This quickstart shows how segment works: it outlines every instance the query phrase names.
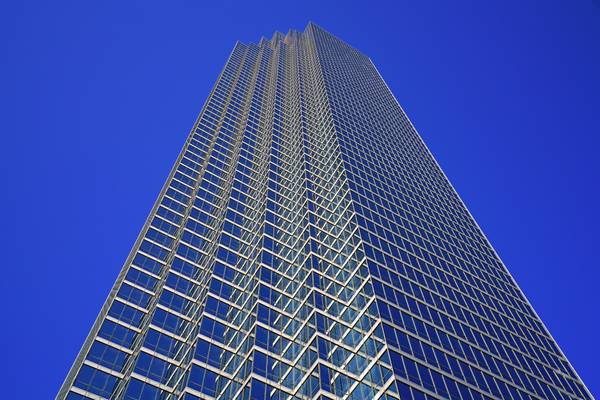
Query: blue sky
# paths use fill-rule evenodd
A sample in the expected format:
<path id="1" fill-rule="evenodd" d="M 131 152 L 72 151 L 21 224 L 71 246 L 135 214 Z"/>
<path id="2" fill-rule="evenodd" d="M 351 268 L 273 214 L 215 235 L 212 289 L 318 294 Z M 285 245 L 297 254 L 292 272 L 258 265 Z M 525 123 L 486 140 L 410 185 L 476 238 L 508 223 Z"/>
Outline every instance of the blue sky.
<path id="1" fill-rule="evenodd" d="M 407 2 L 340 3 L 323 1 L 217 2 L 211 7 L 200 1 L 13 2 L 5 5 L 0 16 L 2 141 L 0 148 L 3 276 L 1 284 L 3 361 L 3 392 L 6 398 L 53 398 L 115 279 L 205 99 L 236 40 L 252 42 L 277 30 L 302 29 L 310 19 L 370 56 L 490 240 L 593 394 L 600 394 L 600 380 L 597 374 L 600 270 L 598 261 L 600 104 L 600 1 Z"/>

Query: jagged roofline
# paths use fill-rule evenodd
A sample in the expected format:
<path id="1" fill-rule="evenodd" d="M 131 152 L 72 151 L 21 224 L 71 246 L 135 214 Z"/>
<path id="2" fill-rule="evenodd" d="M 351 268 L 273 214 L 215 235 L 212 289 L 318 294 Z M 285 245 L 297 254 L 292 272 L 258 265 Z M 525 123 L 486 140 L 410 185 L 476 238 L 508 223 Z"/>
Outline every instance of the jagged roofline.
<path id="1" fill-rule="evenodd" d="M 360 54 L 367 56 L 355 47 L 351 45 L 312 21 L 309 21 L 303 31 L 293 29 L 289 29 L 287 33 L 285 34 L 278 30 L 274 31 L 274 32 L 270 39 L 264 36 L 261 37 L 258 42 L 249 42 L 245 43 L 240 41 L 236 42 L 245 45 L 256 45 L 260 47 L 267 46 L 276 46 L 277 42 L 282 41 L 288 45 L 292 36 L 301 36 L 306 34 L 312 30 L 315 31 L 319 31 L 333 37 L 340 42 L 351 47 Z"/>

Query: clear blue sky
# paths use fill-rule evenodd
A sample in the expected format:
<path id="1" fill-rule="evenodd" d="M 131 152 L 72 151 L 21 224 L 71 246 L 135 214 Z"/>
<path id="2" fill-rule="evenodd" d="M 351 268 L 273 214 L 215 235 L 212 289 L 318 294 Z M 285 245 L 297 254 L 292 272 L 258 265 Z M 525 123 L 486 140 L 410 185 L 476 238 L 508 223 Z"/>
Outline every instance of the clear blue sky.
<path id="1" fill-rule="evenodd" d="M 6 2 L 0 15 L 2 140 L 0 158 L 2 177 L 2 272 L 0 302 L 2 309 L 2 398 L 53 398 L 99 310 L 212 85 L 236 40 L 251 42 L 276 30 L 303 29 L 310 19 L 370 56 L 508 267 L 592 392 L 600 394 L 598 330 L 600 322 L 598 284 L 600 277 L 598 254 L 600 144 L 600 1 L 502 1 L 494 2 L 366 1 L 342 6 L 323 1 L 232 2 L 214 1 L 220 6 L 203 6 L 204 1 Z"/>

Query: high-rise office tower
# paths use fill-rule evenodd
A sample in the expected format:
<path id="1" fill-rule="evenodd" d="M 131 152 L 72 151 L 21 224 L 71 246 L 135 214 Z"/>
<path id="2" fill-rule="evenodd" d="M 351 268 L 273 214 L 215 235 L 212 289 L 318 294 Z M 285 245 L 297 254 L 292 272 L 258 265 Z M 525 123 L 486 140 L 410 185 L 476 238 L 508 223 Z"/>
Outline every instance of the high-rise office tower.
<path id="1" fill-rule="evenodd" d="M 278 33 L 256 45 L 236 44 L 102 310 L 57 397 L 72 399 L 588 399 L 592 397 L 540 320 L 453 189 L 368 57 L 311 23 L 303 32 Z"/>

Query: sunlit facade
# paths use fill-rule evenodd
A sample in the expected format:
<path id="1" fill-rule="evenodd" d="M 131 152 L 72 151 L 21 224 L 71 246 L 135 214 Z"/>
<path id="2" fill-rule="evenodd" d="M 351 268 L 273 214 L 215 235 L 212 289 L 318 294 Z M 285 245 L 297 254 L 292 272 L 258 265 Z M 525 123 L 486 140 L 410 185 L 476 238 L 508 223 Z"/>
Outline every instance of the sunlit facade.
<path id="1" fill-rule="evenodd" d="M 476 224 L 377 71 L 370 59 L 312 23 L 302 32 L 279 33 L 256 44 L 236 44 L 112 290 L 59 393 L 59 399 L 586 399 L 592 398 Z"/>

